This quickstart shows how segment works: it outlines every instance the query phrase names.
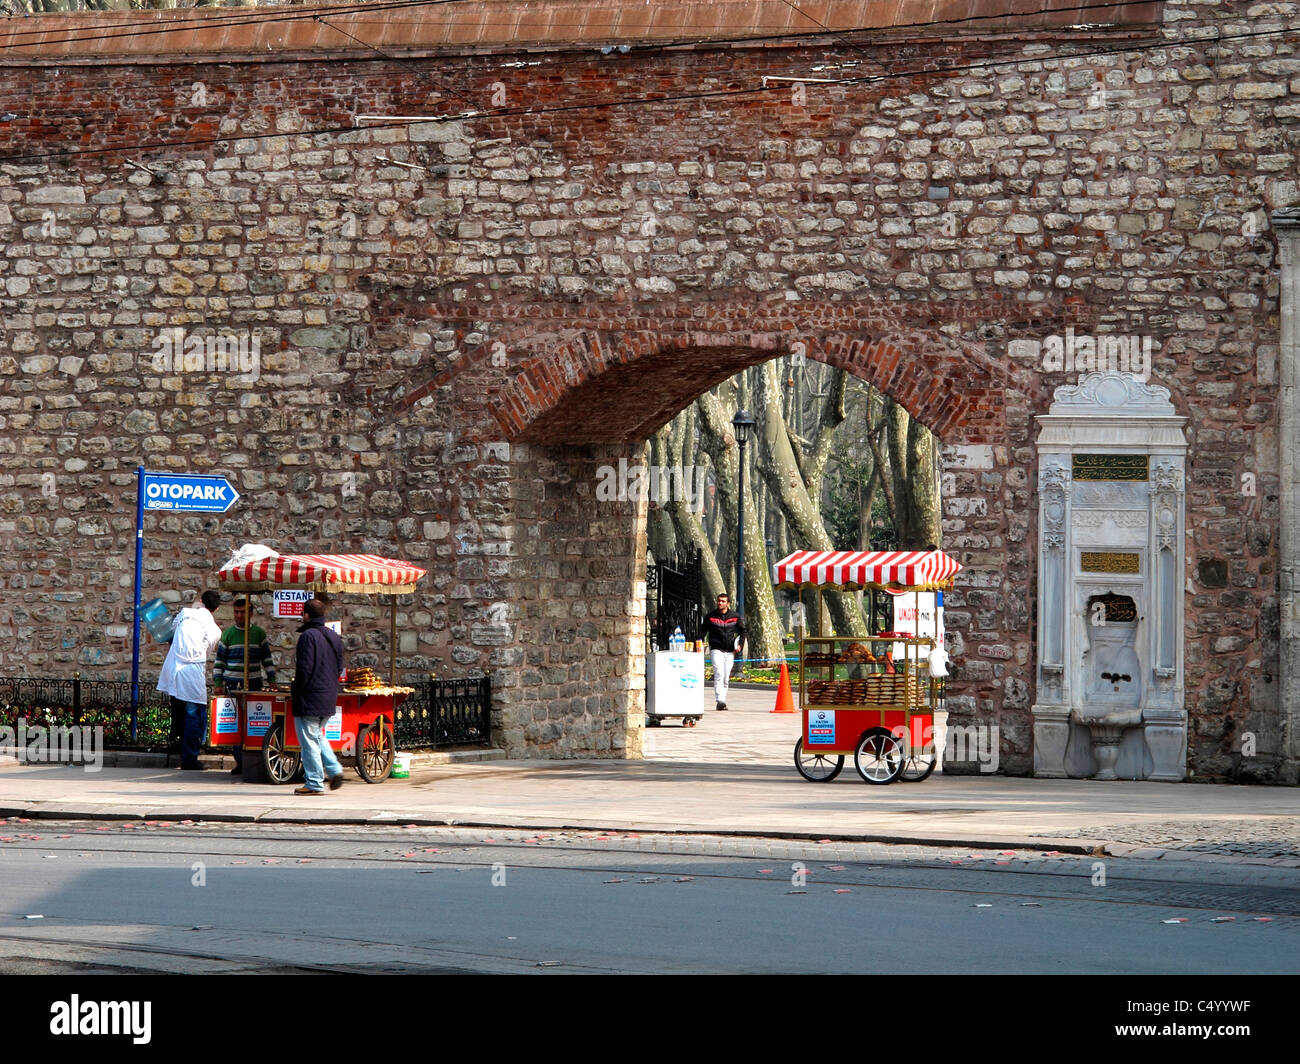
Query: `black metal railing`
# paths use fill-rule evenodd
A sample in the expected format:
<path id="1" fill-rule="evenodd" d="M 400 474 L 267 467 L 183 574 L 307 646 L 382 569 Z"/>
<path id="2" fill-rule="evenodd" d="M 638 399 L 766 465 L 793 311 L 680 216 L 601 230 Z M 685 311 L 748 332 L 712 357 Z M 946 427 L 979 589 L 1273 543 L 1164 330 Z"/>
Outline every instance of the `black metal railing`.
<path id="1" fill-rule="evenodd" d="M 105 749 L 166 750 L 172 721 L 168 696 L 142 682 L 139 697 L 136 740 L 131 739 L 131 684 L 127 681 L 83 680 L 79 674 L 70 679 L 19 677 L 0 678 L 0 725 L 16 729 L 19 720 L 26 719 L 28 726 L 103 726 Z M 490 743 L 490 677 L 474 679 L 427 679 L 413 683 L 415 691 L 396 711 L 396 741 L 399 748 L 434 748 L 443 746 Z"/>
<path id="2" fill-rule="evenodd" d="M 21 677 L 0 677 L 0 725 L 15 727 L 21 718 L 30 725 L 103 727 L 105 748 L 159 750 L 166 749 L 170 728 L 169 697 L 142 684 L 137 714 L 137 732 L 134 742 L 131 735 L 131 682 L 125 681 L 85 680 L 75 673 L 72 679 Z"/>
<path id="3" fill-rule="evenodd" d="M 489 743 L 491 695 L 490 676 L 481 678 L 443 680 L 432 678 L 414 683 L 415 691 L 395 712 L 395 738 L 398 749 L 433 748 L 442 746 Z"/>
<path id="4" fill-rule="evenodd" d="M 701 607 L 702 563 L 700 550 L 690 545 L 686 550 L 647 569 L 647 605 L 651 616 L 646 628 L 647 641 L 656 649 L 667 649 L 672 635 L 679 627 L 688 642 L 702 638 L 705 612 Z"/>

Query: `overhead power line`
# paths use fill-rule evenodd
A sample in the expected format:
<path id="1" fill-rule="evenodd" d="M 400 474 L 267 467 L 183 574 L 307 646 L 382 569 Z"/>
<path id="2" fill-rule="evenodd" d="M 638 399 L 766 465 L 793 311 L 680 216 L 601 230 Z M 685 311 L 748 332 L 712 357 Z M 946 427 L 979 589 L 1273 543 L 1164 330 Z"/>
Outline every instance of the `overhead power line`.
<path id="1" fill-rule="evenodd" d="M 56 31 L 38 26 L 13 33 L 16 38 L 33 37 L 39 44 L 86 43 L 155 35 L 216 25 L 222 28 L 327 18 L 336 19 L 349 14 L 369 14 L 415 8 L 444 7 L 473 2 L 477 0 L 389 0 L 389 2 L 332 5 L 307 9 L 282 8 L 243 10 L 229 16 L 219 14 L 163 20 L 153 19 L 115 25 L 111 31 L 90 33 L 69 29 L 65 35 L 55 36 Z M 1026 11 L 1005 11 L 988 14 L 879 27 L 854 27 L 831 29 L 801 11 L 817 29 L 779 33 L 763 32 L 754 26 L 753 32 L 737 36 L 689 36 L 667 41 L 654 40 L 635 45 L 638 49 L 700 43 L 736 43 L 803 39 L 809 36 L 836 35 L 954 26 L 1056 13 L 1099 12 L 1136 5 L 1134 0 L 1099 0 L 1092 3 L 1059 7 L 1049 5 Z M 513 29 L 516 23 L 486 21 L 475 24 Z M 2 50 L 33 46 L 19 41 L 4 44 Z M 353 21 L 362 24 L 388 24 L 388 20 L 361 19 Z M 591 42 L 566 42 L 579 47 Z M 36 16 L 24 22 L 36 23 L 41 17 Z M 427 20 L 403 24 L 424 25 Z"/>

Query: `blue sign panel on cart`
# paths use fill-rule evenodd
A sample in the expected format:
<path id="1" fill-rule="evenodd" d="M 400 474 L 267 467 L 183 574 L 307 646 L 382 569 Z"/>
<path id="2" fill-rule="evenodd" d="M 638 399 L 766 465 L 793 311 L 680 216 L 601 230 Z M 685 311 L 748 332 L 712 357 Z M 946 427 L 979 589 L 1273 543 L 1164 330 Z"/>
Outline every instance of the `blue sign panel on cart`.
<path id="1" fill-rule="evenodd" d="M 144 510 L 191 511 L 225 513 L 241 496 L 225 478 L 214 476 L 145 472 L 143 480 Z"/>
<path id="2" fill-rule="evenodd" d="M 239 729 L 238 704 L 234 698 L 218 696 L 213 699 L 213 706 L 215 721 L 215 734 L 220 735 L 237 734 Z"/>
<path id="3" fill-rule="evenodd" d="M 808 734 L 807 739 L 808 745 L 835 745 L 835 710 L 816 710 L 810 712 L 808 718 Z"/>
<path id="4" fill-rule="evenodd" d="M 252 737 L 263 737 L 270 728 L 272 721 L 272 712 L 273 702 L 249 699 L 246 703 L 247 715 L 247 736 Z"/>

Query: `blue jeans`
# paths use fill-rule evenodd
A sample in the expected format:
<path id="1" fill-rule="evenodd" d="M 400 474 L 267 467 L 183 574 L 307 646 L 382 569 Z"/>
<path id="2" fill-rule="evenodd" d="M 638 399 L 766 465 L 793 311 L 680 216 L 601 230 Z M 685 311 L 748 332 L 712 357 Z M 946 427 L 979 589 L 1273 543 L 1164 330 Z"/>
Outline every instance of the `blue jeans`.
<path id="1" fill-rule="evenodd" d="M 182 742 L 181 765 L 193 765 L 197 763 L 206 736 L 207 718 L 207 704 L 183 701 L 185 715 Z"/>
<path id="2" fill-rule="evenodd" d="M 322 730 L 326 717 L 294 718 L 300 745 L 306 788 L 323 792 L 325 779 L 341 775 L 343 770 Z"/>

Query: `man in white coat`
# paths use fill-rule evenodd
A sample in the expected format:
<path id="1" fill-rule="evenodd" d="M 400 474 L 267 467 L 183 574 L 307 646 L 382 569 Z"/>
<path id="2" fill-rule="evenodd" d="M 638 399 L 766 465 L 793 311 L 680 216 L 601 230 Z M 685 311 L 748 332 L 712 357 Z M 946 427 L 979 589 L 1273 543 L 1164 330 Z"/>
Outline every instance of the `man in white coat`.
<path id="1" fill-rule="evenodd" d="M 220 593 L 210 590 L 203 593 L 198 604 L 182 610 L 175 623 L 170 647 L 156 689 L 173 698 L 173 709 L 183 709 L 185 722 L 182 743 L 181 770 L 198 770 L 203 767 L 198 760 L 206 732 L 208 697 L 207 688 L 208 654 L 220 642 L 221 630 L 212 616 L 220 603 Z"/>

